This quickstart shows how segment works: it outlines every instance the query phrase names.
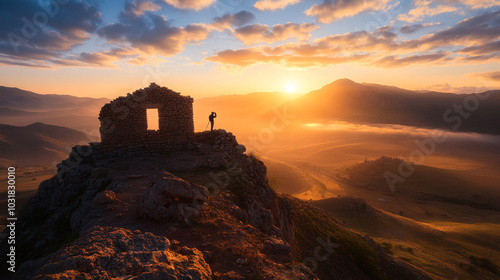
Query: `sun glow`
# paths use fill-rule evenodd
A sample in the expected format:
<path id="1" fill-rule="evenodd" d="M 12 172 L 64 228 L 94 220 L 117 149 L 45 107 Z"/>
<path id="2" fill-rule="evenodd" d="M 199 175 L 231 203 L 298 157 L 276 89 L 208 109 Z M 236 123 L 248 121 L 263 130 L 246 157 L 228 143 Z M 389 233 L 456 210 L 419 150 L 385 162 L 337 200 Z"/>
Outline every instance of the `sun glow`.
<path id="1" fill-rule="evenodd" d="M 295 83 L 291 82 L 287 82 L 285 85 L 285 92 L 289 94 L 291 94 L 295 93 L 297 88 Z"/>

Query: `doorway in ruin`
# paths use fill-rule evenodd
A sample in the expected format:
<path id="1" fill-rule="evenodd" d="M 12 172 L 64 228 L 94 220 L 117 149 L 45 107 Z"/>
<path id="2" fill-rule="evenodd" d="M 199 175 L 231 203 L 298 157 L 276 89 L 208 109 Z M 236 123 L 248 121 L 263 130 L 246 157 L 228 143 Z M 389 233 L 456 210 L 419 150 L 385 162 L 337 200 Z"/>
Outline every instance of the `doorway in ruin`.
<path id="1" fill-rule="evenodd" d="M 150 108 L 152 109 L 147 109 L 147 130 L 159 131 L 159 117 L 158 108 Z"/>

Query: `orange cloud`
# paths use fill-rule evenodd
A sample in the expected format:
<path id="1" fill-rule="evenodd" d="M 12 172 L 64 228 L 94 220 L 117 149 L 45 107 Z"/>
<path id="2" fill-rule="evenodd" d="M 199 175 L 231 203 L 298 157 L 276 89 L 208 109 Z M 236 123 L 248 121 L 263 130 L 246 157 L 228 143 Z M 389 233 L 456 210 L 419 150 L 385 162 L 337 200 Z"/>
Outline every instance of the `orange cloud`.
<path id="1" fill-rule="evenodd" d="M 387 7 L 390 0 L 338 0 L 336 1 L 324 0 L 323 3 L 313 5 L 310 9 L 305 12 L 308 16 L 316 17 L 319 22 L 324 23 L 329 23 L 346 17 L 350 17 L 366 11 L 383 9 Z"/>
<path id="2" fill-rule="evenodd" d="M 427 17 L 445 13 L 448 13 L 457 11 L 457 8 L 453 6 L 442 5 L 432 8 L 430 6 L 426 5 L 422 5 L 409 11 L 409 13 L 407 14 L 402 14 L 398 16 L 398 19 L 402 21 L 411 22 L 420 21 Z"/>
<path id="3" fill-rule="evenodd" d="M 456 12 L 462 11 L 465 9 L 473 9 L 488 8 L 500 5 L 500 1 L 496 0 L 428 0 L 416 0 L 412 3 L 415 8 L 409 11 L 409 13 L 405 15 L 399 15 L 398 19 L 402 21 L 413 22 L 422 20 L 426 17 L 437 15 L 445 13 Z M 457 6 L 459 5 L 463 7 Z"/>
<path id="4" fill-rule="evenodd" d="M 404 57 L 393 55 L 387 56 L 372 63 L 374 66 L 386 68 L 397 68 L 415 64 L 423 64 L 440 62 L 445 61 L 450 59 L 448 57 L 449 53 L 440 52 L 440 53 L 423 54 L 415 55 L 404 56 Z"/>
<path id="5" fill-rule="evenodd" d="M 154 3 L 148 0 L 147 0 L 142 1 L 127 2 L 126 5 L 130 6 L 128 7 L 127 7 L 134 15 L 139 16 L 143 14 L 148 11 L 157 11 L 161 9 L 161 7 Z"/>
<path id="6" fill-rule="evenodd" d="M 214 56 L 205 58 L 206 61 L 238 66 L 239 67 L 247 67 L 255 64 L 264 63 L 269 63 L 279 65 L 288 68 L 298 68 L 321 67 L 329 65 L 357 61 L 365 59 L 368 55 L 338 56 L 300 56 L 283 53 L 275 55 L 267 53 L 261 48 L 248 48 L 250 49 L 236 50 L 227 50 L 219 52 Z"/>
<path id="7" fill-rule="evenodd" d="M 500 71 L 492 71 L 494 72 L 489 72 L 477 73 L 473 74 L 473 76 L 478 77 L 484 78 L 484 79 L 496 82 L 500 82 Z"/>
<path id="8" fill-rule="evenodd" d="M 273 11 L 279 9 L 283 9 L 288 6 L 290 5 L 294 5 L 300 2 L 302 0 L 260 0 L 255 3 L 254 7 L 260 10 L 269 10 Z"/>
<path id="9" fill-rule="evenodd" d="M 313 31 L 319 28 L 313 24 L 302 23 L 304 24 L 289 23 L 285 24 L 280 24 L 274 25 L 271 29 L 266 25 L 257 24 L 244 26 L 235 30 L 234 35 L 237 38 L 247 45 L 257 44 L 262 42 L 271 43 L 282 41 L 292 38 L 296 38 L 300 40 L 306 40 L 310 38 L 312 30 Z"/>
<path id="10" fill-rule="evenodd" d="M 475 9 L 488 8 L 500 5 L 500 1 L 496 0 L 435 0 L 435 2 L 449 4 L 461 4 L 468 7 L 469 8 Z"/>
<path id="11" fill-rule="evenodd" d="M 97 52 L 86 53 L 88 52 L 81 53 L 78 55 L 74 55 L 59 59 L 53 59 L 51 62 L 56 66 L 71 66 L 86 67 L 90 66 L 105 67 L 117 67 L 114 63 L 119 61 L 125 58 L 130 58 L 140 60 L 141 55 L 138 56 L 139 51 L 132 49 L 127 49 L 115 48 L 107 51 Z"/>
<path id="12" fill-rule="evenodd" d="M 449 84 L 448 83 L 444 83 L 442 84 L 436 84 L 423 87 L 418 90 L 427 91 L 446 92 L 450 93 L 463 94 L 468 94 L 472 93 L 485 92 L 485 91 L 495 89 L 491 87 L 482 86 L 468 87 L 453 87 Z M 474 74 L 472 75 L 466 75 L 469 76 L 475 76 Z"/>
<path id="13" fill-rule="evenodd" d="M 462 21 L 450 28 L 412 40 L 399 40 L 391 26 L 384 26 L 373 32 L 362 31 L 323 37 L 315 40 L 311 43 L 288 43 L 275 46 L 266 46 L 250 48 L 241 50 L 228 50 L 217 53 L 205 60 L 218 63 L 234 65 L 240 67 L 246 67 L 259 63 L 269 63 L 291 68 L 319 67 L 334 64 L 349 62 L 354 62 L 364 65 L 387 68 L 403 67 L 412 65 L 429 64 L 440 64 L 452 61 L 464 64 L 491 61 L 499 61 L 500 42 L 494 40 L 500 37 L 500 23 L 498 19 L 500 11 L 492 11 Z M 461 50 L 453 52 L 449 50 L 461 46 L 466 46 Z M 469 54 L 480 54 L 475 56 Z"/>
<path id="14" fill-rule="evenodd" d="M 177 8 L 184 9 L 190 9 L 199 10 L 205 8 L 209 6 L 213 3 L 217 1 L 215 0 L 163 0 L 167 3 Z"/>

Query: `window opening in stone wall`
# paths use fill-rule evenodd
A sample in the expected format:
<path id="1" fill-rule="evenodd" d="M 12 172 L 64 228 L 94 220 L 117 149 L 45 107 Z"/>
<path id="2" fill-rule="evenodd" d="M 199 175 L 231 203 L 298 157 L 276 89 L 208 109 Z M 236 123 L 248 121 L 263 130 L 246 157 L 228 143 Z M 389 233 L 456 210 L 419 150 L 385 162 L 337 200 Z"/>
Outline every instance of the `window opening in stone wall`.
<path id="1" fill-rule="evenodd" d="M 147 129 L 150 130 L 159 130 L 159 118 L 158 109 L 147 109 Z"/>

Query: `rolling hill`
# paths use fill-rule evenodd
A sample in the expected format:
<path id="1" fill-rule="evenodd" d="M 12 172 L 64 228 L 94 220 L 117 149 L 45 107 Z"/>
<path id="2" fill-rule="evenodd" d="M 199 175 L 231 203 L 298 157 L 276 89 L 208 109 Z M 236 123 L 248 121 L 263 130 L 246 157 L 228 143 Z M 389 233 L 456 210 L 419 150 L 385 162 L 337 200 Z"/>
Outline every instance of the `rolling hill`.
<path id="1" fill-rule="evenodd" d="M 95 130 L 100 126 L 97 117 L 101 107 L 109 100 L 105 98 L 98 98 L 78 97 L 67 95 L 59 95 L 51 94 L 45 95 L 10 87 L 6 87 L 0 86 L 0 123 L 5 123 L 13 125 L 24 126 L 37 121 L 55 125 L 70 127 L 79 130 Z"/>
<path id="2" fill-rule="evenodd" d="M 395 87 L 372 84 L 359 84 L 347 79 L 341 79 L 286 103 L 280 106 L 286 106 L 289 113 L 296 115 L 296 121 L 311 122 L 325 122 L 336 120 L 359 123 L 373 123 L 394 124 L 455 130 L 500 135 L 500 130 L 498 124 L 500 120 L 500 91 L 489 91 L 479 95 L 483 100 L 472 95 L 432 92 L 419 92 L 402 89 Z M 267 113 L 268 118 L 272 113 Z M 471 108 L 476 110 L 467 110 Z"/>
<path id="3" fill-rule="evenodd" d="M 17 166 L 50 164 L 55 161 L 59 162 L 67 156 L 75 144 L 84 144 L 96 140 L 84 133 L 69 128 L 44 124 L 38 122 L 24 127 L 0 124 L 0 156 L 2 159 L 15 162 Z"/>
<path id="4" fill-rule="evenodd" d="M 500 135 L 500 127 L 496 124 L 500 123 L 500 91 L 489 91 L 478 95 L 486 98 L 480 99 L 468 94 L 412 91 L 394 87 L 375 84 L 357 83 L 347 79 L 341 79 L 294 99 L 289 95 L 278 92 L 257 92 L 244 95 L 228 95 L 196 99 L 194 105 L 196 130 L 203 130 L 208 122 L 207 116 L 214 110 L 219 116 L 216 121 L 216 127 L 228 129 L 241 133 L 244 128 L 260 128 L 262 124 L 257 120 L 266 121 L 275 116 L 272 110 L 286 106 L 288 112 L 296 116 L 295 122 L 314 122 L 343 121 L 359 123 L 371 123 L 394 124 Z M 95 130 L 100 126 L 97 117 L 101 107 L 109 100 L 103 98 L 83 98 L 66 95 L 42 95 L 16 88 L 0 87 L 0 123 L 7 123 L 13 125 L 27 125 L 36 121 L 73 128 L 79 130 Z"/>

